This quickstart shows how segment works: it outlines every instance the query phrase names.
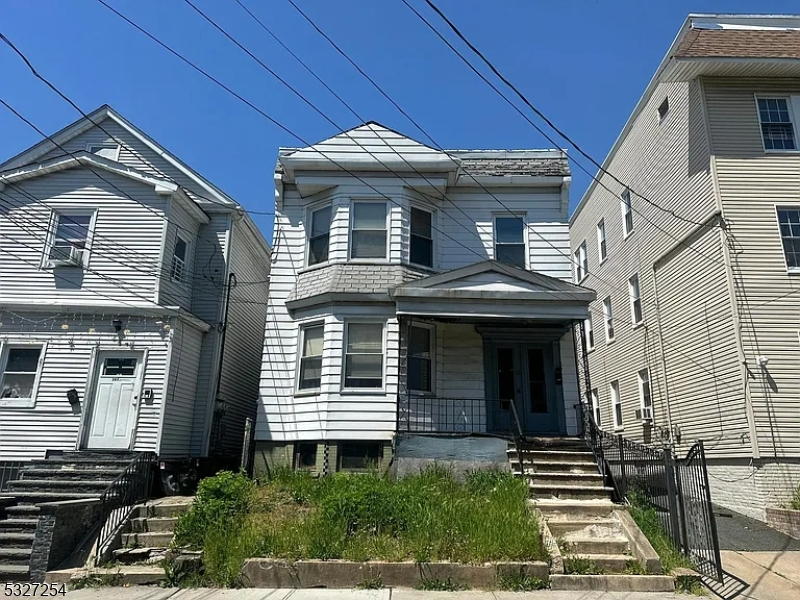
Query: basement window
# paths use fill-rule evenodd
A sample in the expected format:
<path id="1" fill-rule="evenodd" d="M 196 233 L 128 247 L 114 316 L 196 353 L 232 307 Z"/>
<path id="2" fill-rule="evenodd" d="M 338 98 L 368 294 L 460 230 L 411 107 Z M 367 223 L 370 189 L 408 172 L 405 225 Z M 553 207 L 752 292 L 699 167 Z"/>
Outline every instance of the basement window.
<path id="1" fill-rule="evenodd" d="M 294 468 L 297 470 L 316 470 L 317 452 L 317 443 L 311 442 L 299 442 L 295 446 Z"/>
<path id="2" fill-rule="evenodd" d="M 372 468 L 376 468 L 380 465 L 381 451 L 381 442 L 362 442 L 342 442 L 339 447 L 339 470 L 366 470 Z"/>

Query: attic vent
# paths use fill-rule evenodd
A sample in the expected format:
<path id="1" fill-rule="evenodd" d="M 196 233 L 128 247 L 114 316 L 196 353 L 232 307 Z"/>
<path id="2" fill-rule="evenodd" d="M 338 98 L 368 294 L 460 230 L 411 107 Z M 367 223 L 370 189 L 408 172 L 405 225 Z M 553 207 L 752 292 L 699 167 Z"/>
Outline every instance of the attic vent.
<path id="1" fill-rule="evenodd" d="M 86 149 L 88 152 L 110 160 L 117 161 L 119 152 L 119 145 L 114 143 L 105 143 L 101 144 L 89 144 Z"/>
<path id="2" fill-rule="evenodd" d="M 669 102 L 667 96 L 663 101 L 659 107 L 658 106 L 658 111 L 659 121 L 662 121 L 666 116 L 669 110 Z"/>

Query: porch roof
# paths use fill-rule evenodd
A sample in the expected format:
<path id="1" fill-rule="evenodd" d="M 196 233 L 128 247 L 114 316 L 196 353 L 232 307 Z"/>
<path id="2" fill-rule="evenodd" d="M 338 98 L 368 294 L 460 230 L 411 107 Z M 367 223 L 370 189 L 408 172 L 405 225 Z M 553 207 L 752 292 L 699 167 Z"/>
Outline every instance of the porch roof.
<path id="1" fill-rule="evenodd" d="M 592 290 L 539 273 L 528 271 L 490 260 L 447 272 L 407 282 L 390 290 L 390 295 L 396 304 L 398 314 L 459 317 L 531 319 L 536 320 L 570 320 L 587 318 L 589 303 L 596 298 L 596 293 Z"/>

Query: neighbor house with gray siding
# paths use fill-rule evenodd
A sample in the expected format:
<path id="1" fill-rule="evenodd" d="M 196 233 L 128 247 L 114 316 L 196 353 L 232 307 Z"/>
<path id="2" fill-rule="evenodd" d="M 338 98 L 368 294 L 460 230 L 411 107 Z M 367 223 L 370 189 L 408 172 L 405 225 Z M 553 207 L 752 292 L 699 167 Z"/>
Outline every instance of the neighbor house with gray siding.
<path id="1" fill-rule="evenodd" d="M 270 293 L 256 435 L 256 471 L 281 463 L 322 473 L 388 464 L 399 440 L 417 434 L 510 434 L 516 417 L 524 434 L 576 434 L 578 393 L 572 325 L 585 318 L 593 292 L 570 283 L 568 209 L 570 174 L 566 156 L 559 150 L 520 150 L 438 151 L 375 123 L 368 123 L 304 149 L 280 149 L 275 178 L 276 209 Z"/>
<path id="2" fill-rule="evenodd" d="M 48 451 L 83 450 L 155 451 L 163 459 L 240 453 L 246 418 L 255 416 L 267 296 L 270 252 L 265 240 L 241 206 L 109 107 L 104 106 L 0 166 L 0 461 L 24 461 L 43 458 Z"/>
<path id="3" fill-rule="evenodd" d="M 575 281 L 597 291 L 581 346 L 588 354 L 589 379 L 583 392 L 602 428 L 647 443 L 672 445 L 679 455 L 698 439 L 705 443 L 713 501 L 764 520 L 766 507 L 785 504 L 800 481 L 800 72 L 800 16 L 689 15 L 604 162 L 603 167 L 572 215 L 570 232 Z"/>

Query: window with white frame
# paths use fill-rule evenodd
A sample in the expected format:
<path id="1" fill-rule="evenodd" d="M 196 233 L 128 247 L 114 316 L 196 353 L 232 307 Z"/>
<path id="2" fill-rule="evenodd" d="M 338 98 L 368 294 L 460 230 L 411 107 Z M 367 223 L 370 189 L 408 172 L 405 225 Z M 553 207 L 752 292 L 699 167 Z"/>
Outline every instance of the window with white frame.
<path id="1" fill-rule="evenodd" d="M 88 152 L 113 161 L 118 161 L 120 147 L 119 144 L 112 142 L 106 142 L 108 143 L 92 144 L 87 145 L 86 149 Z"/>
<path id="2" fill-rule="evenodd" d="M 176 239 L 172 258 L 171 271 L 171 280 L 178 282 L 183 282 L 187 257 L 188 243 L 178 235 Z"/>
<path id="3" fill-rule="evenodd" d="M 35 399 L 45 351 L 45 344 L 23 344 L 5 343 L 0 350 L 0 406 L 32 406 Z"/>
<path id="4" fill-rule="evenodd" d="M 324 324 L 307 325 L 300 328 L 300 346 L 301 352 L 297 387 L 299 391 L 308 391 L 319 390 L 321 385 L 321 373 L 323 349 Z"/>
<path id="5" fill-rule="evenodd" d="M 787 98 L 758 98 L 758 110 L 763 142 L 765 150 L 797 150 L 794 127 Z"/>
<path id="6" fill-rule="evenodd" d="M 586 242 L 585 239 L 574 253 L 576 268 L 576 283 L 580 283 L 585 278 L 588 273 L 588 260 Z"/>
<path id="7" fill-rule="evenodd" d="M 614 423 L 614 427 L 618 429 L 623 427 L 623 415 L 622 408 L 619 385 L 619 380 L 615 380 L 610 383 L 610 390 L 612 401 Z"/>
<path id="8" fill-rule="evenodd" d="M 667 96 L 659 106 L 657 110 L 659 119 L 659 122 L 663 121 L 667 115 L 669 111 L 669 100 Z"/>
<path id="9" fill-rule="evenodd" d="M 599 262 L 603 263 L 602 262 L 606 259 L 607 255 L 606 234 L 604 220 L 601 220 L 597 226 L 597 236 L 598 254 Z"/>
<path id="10" fill-rule="evenodd" d="M 591 391 L 592 412 L 593 410 L 594 419 L 597 426 L 601 426 L 601 417 L 599 395 L 597 388 L 596 388 Z"/>
<path id="11" fill-rule="evenodd" d="M 621 207 L 623 222 L 623 231 L 625 238 L 632 233 L 634 228 L 633 219 L 633 215 L 631 193 L 627 188 L 621 195 Z"/>
<path id="12" fill-rule="evenodd" d="M 495 260 L 513 266 L 524 269 L 526 265 L 525 250 L 526 251 L 524 229 L 525 231 L 525 224 L 522 216 L 495 217 L 495 245 L 494 249 L 495 253 Z"/>
<path id="13" fill-rule="evenodd" d="M 603 300 L 603 310 L 605 329 L 606 343 L 614 342 L 615 336 L 613 317 L 613 309 L 611 297 L 609 296 Z"/>
<path id="14" fill-rule="evenodd" d="M 432 225 L 433 215 L 430 211 L 423 210 L 412 206 L 410 213 L 410 239 L 409 262 L 426 267 L 433 267 L 433 229 Z"/>
<path id="15" fill-rule="evenodd" d="M 387 259 L 387 202 L 368 202 L 358 201 L 352 203 L 351 234 L 351 241 L 350 258 L 355 259 Z"/>
<path id="16" fill-rule="evenodd" d="M 778 207 L 777 210 L 781 238 L 787 269 L 789 272 L 800 272 L 800 207 Z"/>
<path id="17" fill-rule="evenodd" d="M 379 322 L 348 322 L 346 326 L 346 338 L 344 380 L 343 387 L 347 389 L 379 389 L 383 387 L 383 340 L 384 324 Z"/>
<path id="18" fill-rule="evenodd" d="M 641 300 L 640 295 L 640 288 L 638 274 L 634 274 L 628 281 L 629 292 L 631 313 L 631 318 L 634 325 L 637 325 L 642 322 L 643 317 Z"/>
<path id="19" fill-rule="evenodd" d="M 434 365 L 433 361 L 435 329 L 431 326 L 413 325 L 410 330 L 410 336 L 408 348 L 408 386 L 411 391 L 433 393 Z"/>
<path id="20" fill-rule="evenodd" d="M 584 348 L 588 351 L 593 350 L 595 345 L 594 335 L 591 311 L 588 317 L 584 322 Z"/>
<path id="21" fill-rule="evenodd" d="M 652 399 L 650 382 L 649 369 L 644 369 L 638 372 L 638 377 L 640 401 L 641 408 L 652 408 Z"/>
<path id="22" fill-rule="evenodd" d="M 47 262 L 49 267 L 76 266 L 85 266 L 87 262 L 91 233 L 94 217 L 94 212 L 54 213 L 53 218 L 52 241 L 47 253 Z"/>
<path id="23" fill-rule="evenodd" d="M 328 261 L 330 229 L 332 214 L 332 208 L 330 205 L 310 212 L 310 218 L 309 241 L 308 264 L 310 266 Z"/>

